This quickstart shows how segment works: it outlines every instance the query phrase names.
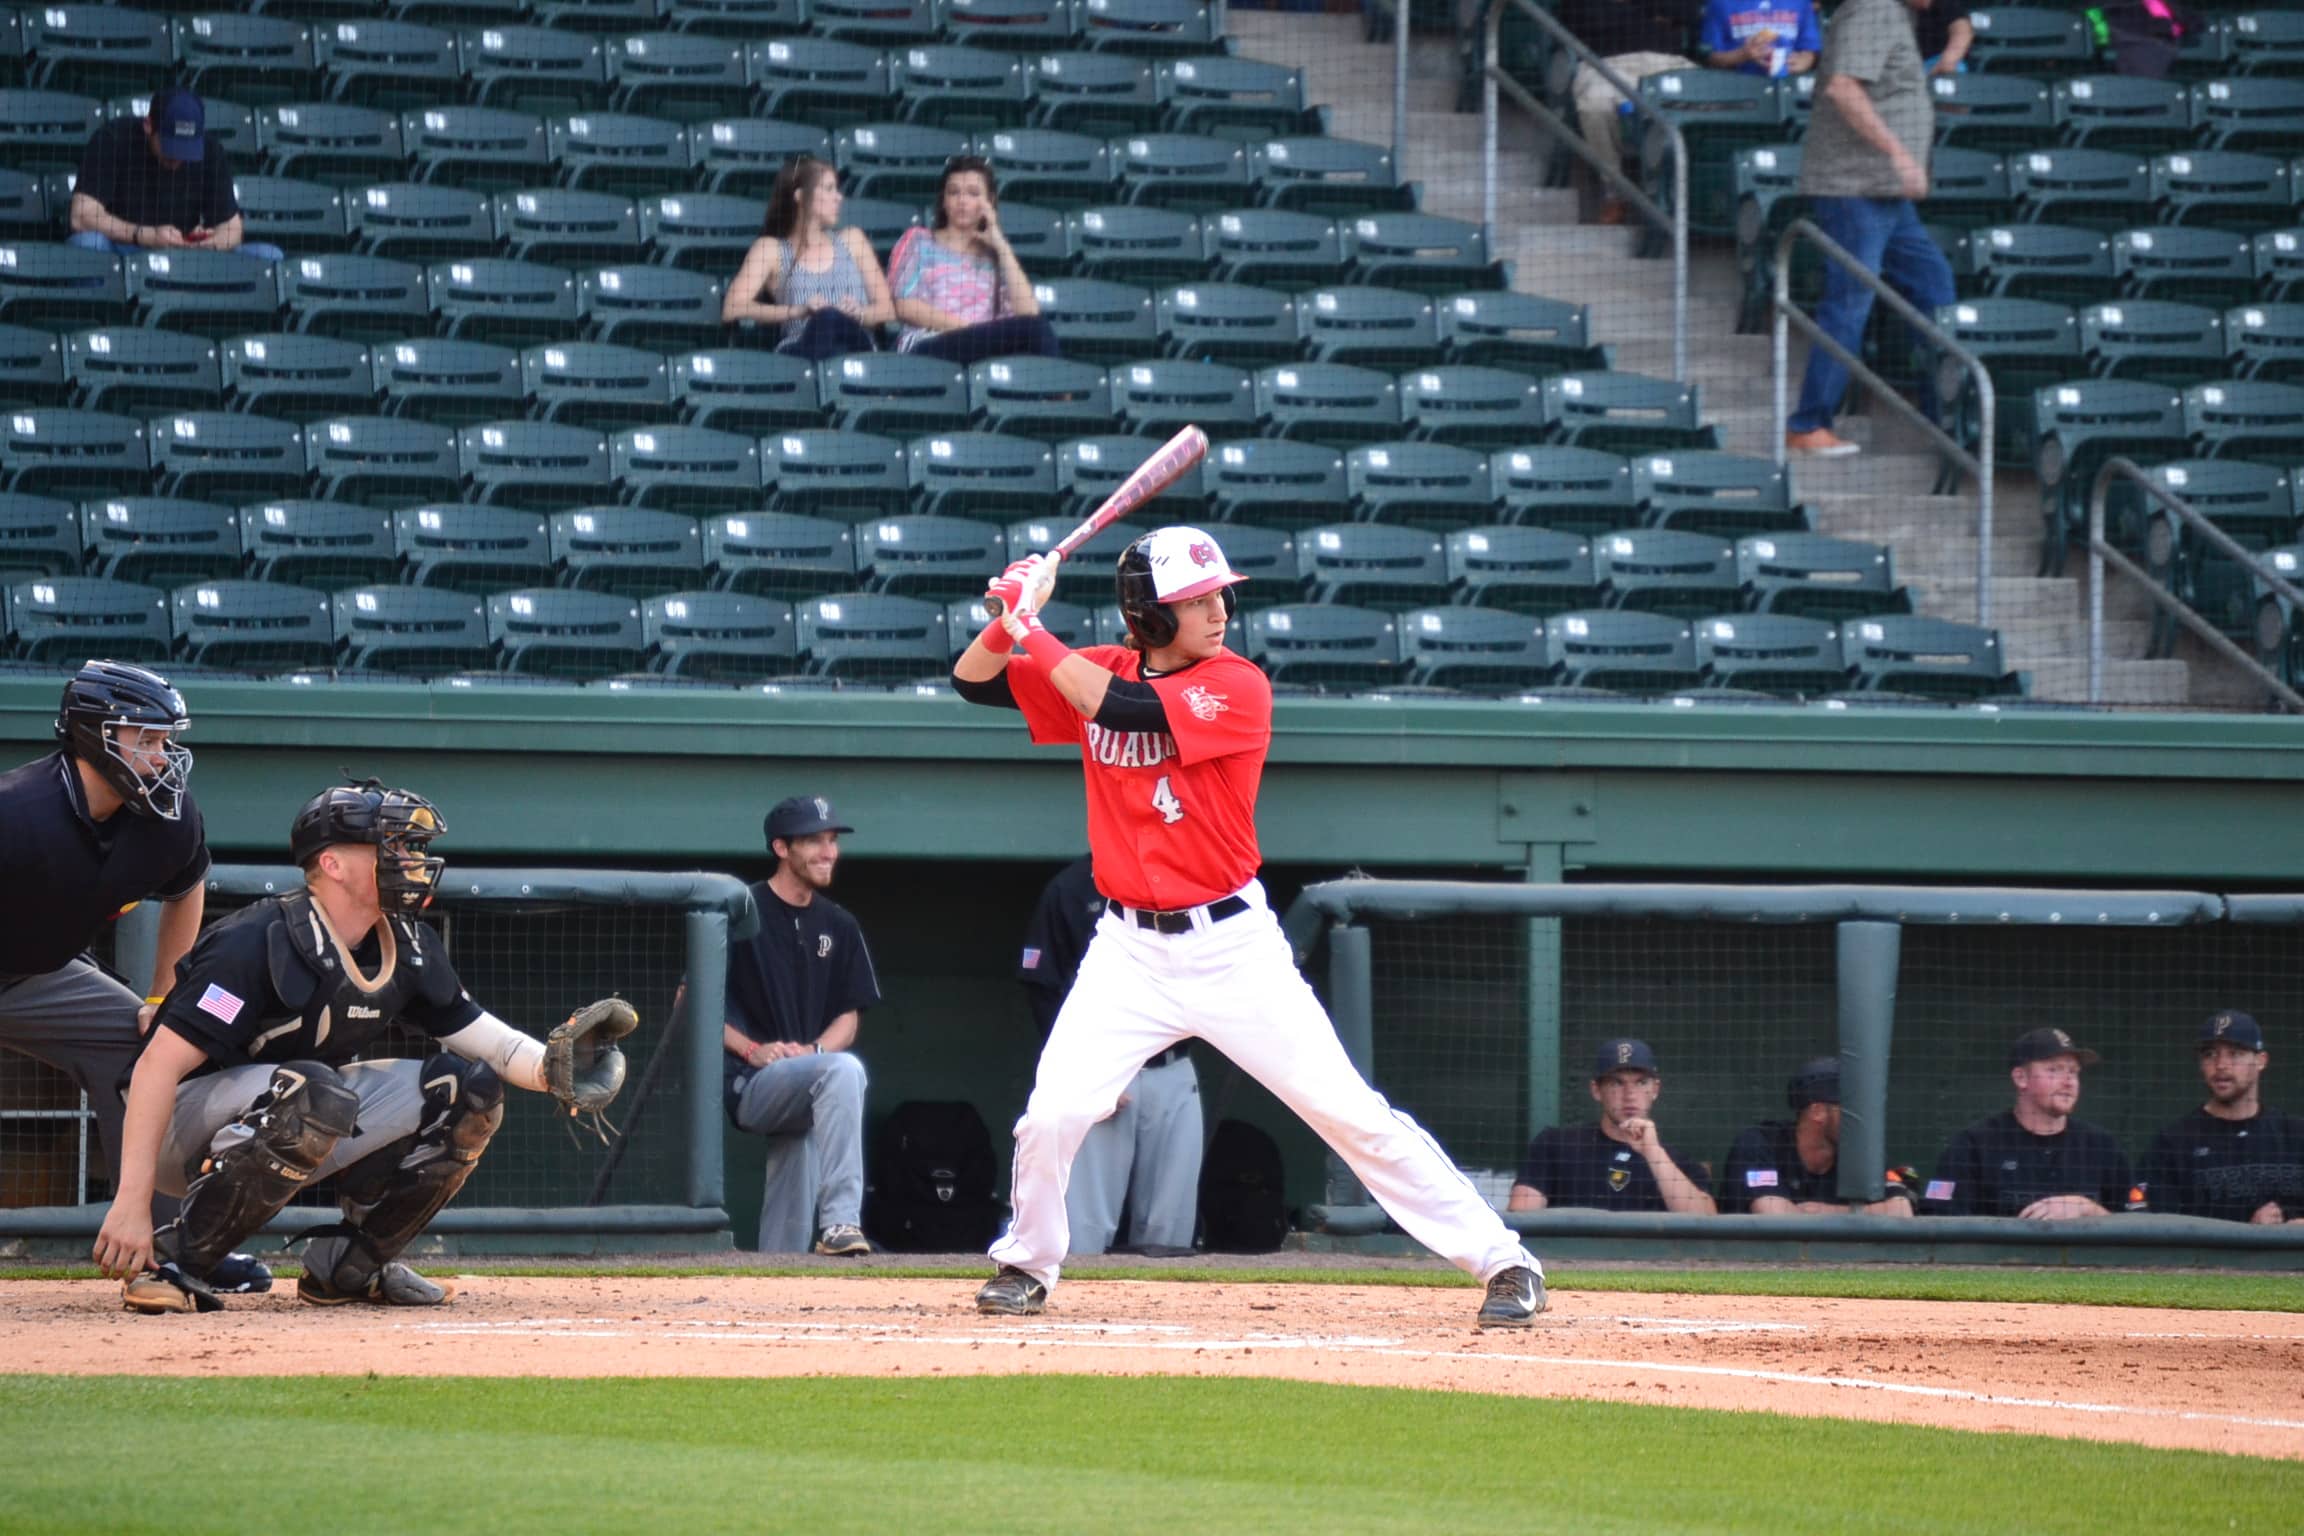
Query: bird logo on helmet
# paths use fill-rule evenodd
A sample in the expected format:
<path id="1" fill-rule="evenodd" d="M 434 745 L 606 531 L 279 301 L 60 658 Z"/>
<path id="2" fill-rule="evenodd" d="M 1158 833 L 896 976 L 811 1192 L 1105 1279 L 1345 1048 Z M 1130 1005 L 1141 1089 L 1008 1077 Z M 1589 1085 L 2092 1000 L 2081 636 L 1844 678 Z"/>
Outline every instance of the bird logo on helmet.
<path id="1" fill-rule="evenodd" d="M 142 667 L 106 660 L 89 660 L 66 682 L 54 730 L 73 757 L 88 764 L 135 814 L 173 822 L 181 817 L 193 760 L 191 752 L 174 739 L 191 725 L 182 695 L 161 676 Z"/>
<path id="2" fill-rule="evenodd" d="M 368 779 L 330 788 L 304 803 L 291 826 L 291 857 L 303 868 L 328 847 L 344 844 L 367 844 L 378 848 L 376 879 L 379 902 L 385 909 L 413 913 L 430 905 L 446 860 L 426 853 L 431 840 L 445 833 L 445 823 L 431 802 L 410 790 L 385 788 L 378 780 Z"/>
<path id="3" fill-rule="evenodd" d="M 1221 589 L 1227 618 L 1237 610 L 1237 600 L 1230 588 L 1246 578 L 1233 571 L 1217 542 L 1203 530 L 1186 526 L 1158 528 L 1132 541 L 1120 554 L 1116 570 L 1116 598 L 1127 627 L 1139 646 L 1150 651 L 1175 642 L 1178 621 L 1170 606 Z"/>

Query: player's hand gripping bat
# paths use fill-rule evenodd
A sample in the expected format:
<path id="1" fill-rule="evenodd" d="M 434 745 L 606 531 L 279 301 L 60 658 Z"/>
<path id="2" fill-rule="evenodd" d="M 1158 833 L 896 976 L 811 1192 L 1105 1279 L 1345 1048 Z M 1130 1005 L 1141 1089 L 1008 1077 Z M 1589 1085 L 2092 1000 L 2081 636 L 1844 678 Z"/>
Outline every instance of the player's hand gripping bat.
<path id="1" fill-rule="evenodd" d="M 1102 530 L 1155 498 L 1205 455 L 1208 444 L 1204 431 L 1188 424 L 1138 467 L 1084 520 L 1048 551 L 1051 561 L 1060 562 Z M 1002 617 L 1006 604 L 998 595 L 987 595 L 983 603 L 984 614 L 992 620 Z"/>

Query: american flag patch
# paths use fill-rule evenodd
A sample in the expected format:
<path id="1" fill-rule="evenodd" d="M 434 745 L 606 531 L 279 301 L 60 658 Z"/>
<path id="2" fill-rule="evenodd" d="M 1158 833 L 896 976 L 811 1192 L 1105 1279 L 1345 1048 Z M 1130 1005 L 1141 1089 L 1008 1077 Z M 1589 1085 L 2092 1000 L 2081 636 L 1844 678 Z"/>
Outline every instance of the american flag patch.
<path id="1" fill-rule="evenodd" d="M 1924 1197 L 1930 1200 L 1946 1200 L 1951 1198 L 1956 1187 L 1955 1181 L 1945 1180 L 1930 1180 L 1925 1188 Z"/>
<path id="2" fill-rule="evenodd" d="M 244 1006 L 243 999 L 227 991 L 217 984 L 210 983 L 196 1006 L 199 1010 L 210 1014 L 228 1024 L 234 1022 Z"/>
<path id="3" fill-rule="evenodd" d="M 1775 1169 L 1755 1169 L 1746 1170 L 1745 1181 L 1748 1188 L 1773 1188 L 1778 1186 L 1778 1175 Z"/>
<path id="4" fill-rule="evenodd" d="M 1021 969 L 1038 969 L 1043 952 L 1039 948 L 1027 947 L 1022 950 Z"/>

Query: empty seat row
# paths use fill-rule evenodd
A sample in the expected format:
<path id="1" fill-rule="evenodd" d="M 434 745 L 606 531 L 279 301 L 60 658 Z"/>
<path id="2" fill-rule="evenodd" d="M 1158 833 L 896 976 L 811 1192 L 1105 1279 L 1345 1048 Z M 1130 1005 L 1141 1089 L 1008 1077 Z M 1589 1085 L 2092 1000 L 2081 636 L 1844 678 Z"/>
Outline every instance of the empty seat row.
<path id="1" fill-rule="evenodd" d="M 2065 146 L 2163 153 L 2188 149 L 2279 150 L 2293 145 L 2304 132 L 2304 79 L 2247 76 L 2186 82 L 2116 74 L 2050 79 L 1993 73 L 1945 75 L 1931 79 L 1938 144 L 2003 152 Z"/>

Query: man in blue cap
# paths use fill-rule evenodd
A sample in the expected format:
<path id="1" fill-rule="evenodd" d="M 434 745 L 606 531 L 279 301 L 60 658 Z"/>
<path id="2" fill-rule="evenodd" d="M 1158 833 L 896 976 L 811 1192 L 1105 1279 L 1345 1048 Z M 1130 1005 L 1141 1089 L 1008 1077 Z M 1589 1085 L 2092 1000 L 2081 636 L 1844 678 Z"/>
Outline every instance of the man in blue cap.
<path id="1" fill-rule="evenodd" d="M 72 246 L 122 254 L 136 249 L 233 251 L 266 262 L 278 262 L 284 253 L 274 245 L 245 242 L 228 153 L 206 136 L 204 104 L 196 93 L 177 86 L 156 92 L 143 119 L 123 118 L 104 123 L 89 140 L 75 178 L 69 212 Z"/>
<path id="2" fill-rule="evenodd" d="M 1669 1211 L 1693 1214 L 1716 1214 L 1715 1200 L 1703 1185 L 1709 1175 L 1700 1163 L 1686 1162 L 1666 1147 L 1650 1114 L 1662 1087 L 1658 1061 L 1647 1042 L 1628 1038 L 1603 1041 L 1595 1056 L 1590 1092 L 1600 1111 L 1596 1124 L 1547 1128 L 1532 1139 L 1509 1196 L 1508 1210 L 1527 1211 L 1572 1207 L 1627 1211 Z"/>
<path id="3" fill-rule="evenodd" d="M 2195 1042 L 2201 1076 L 2210 1096 L 2202 1106 L 2158 1132 L 2145 1166 L 2145 1187 L 2154 1211 L 2264 1224 L 2304 1223 L 2304 1120 L 2263 1108 L 2259 1081 L 2270 1059 L 2260 1024 L 2246 1012 L 2227 1008 L 2207 1017 Z"/>

